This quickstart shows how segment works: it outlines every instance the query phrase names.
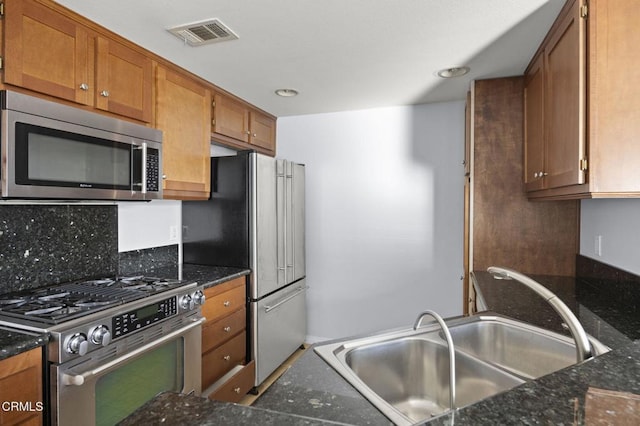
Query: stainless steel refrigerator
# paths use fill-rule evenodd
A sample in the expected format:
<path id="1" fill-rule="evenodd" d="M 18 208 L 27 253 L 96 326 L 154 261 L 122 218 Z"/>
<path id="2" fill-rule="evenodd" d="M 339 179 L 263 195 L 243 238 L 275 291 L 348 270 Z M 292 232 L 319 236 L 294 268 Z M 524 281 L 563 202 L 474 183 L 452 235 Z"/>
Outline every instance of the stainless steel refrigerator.
<path id="1" fill-rule="evenodd" d="M 183 201 L 182 206 L 183 238 L 183 262 L 187 263 L 218 266 L 232 266 L 250 268 L 252 272 L 249 277 L 249 317 L 250 352 L 256 366 L 256 387 L 260 384 L 303 343 L 306 335 L 305 232 L 305 165 L 270 157 L 251 151 L 240 151 L 234 156 L 211 158 L 211 198 L 207 201 Z"/>

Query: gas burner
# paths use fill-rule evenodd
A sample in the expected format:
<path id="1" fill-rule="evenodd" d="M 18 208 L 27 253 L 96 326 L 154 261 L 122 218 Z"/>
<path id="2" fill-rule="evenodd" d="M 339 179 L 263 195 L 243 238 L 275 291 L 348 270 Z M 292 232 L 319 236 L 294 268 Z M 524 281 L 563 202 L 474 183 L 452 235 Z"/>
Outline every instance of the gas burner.
<path id="1" fill-rule="evenodd" d="M 60 310 L 64 308 L 65 307 L 61 305 L 59 306 L 47 307 L 36 309 L 30 310 L 23 312 L 25 316 L 26 315 L 35 315 L 33 316 L 45 315 L 45 316 L 53 312 Z"/>
<path id="2" fill-rule="evenodd" d="M 106 278 L 107 279 L 100 279 L 85 281 L 84 284 L 98 286 L 110 286 L 116 282 L 115 280 Z"/>
<path id="3" fill-rule="evenodd" d="M 9 299 L 0 299 L 0 306 L 7 305 L 12 305 L 20 303 L 24 303 L 27 301 L 23 298 L 11 298 Z"/>
<path id="4" fill-rule="evenodd" d="M 92 307 L 104 306 L 109 305 L 115 303 L 112 301 L 79 301 L 74 303 L 74 306 L 81 307 L 91 308 Z"/>
<path id="5" fill-rule="evenodd" d="M 44 301 L 49 301 L 57 299 L 62 299 L 69 295 L 71 293 L 67 292 L 62 292 L 61 293 L 49 294 L 44 296 L 40 296 L 36 298 L 39 300 Z"/>
<path id="6" fill-rule="evenodd" d="M 184 281 L 138 275 L 118 278 L 102 278 L 68 283 L 11 293 L 0 296 L 0 315 L 17 318 L 21 318 L 48 324 L 56 324 L 108 308 L 155 295 L 185 285 Z"/>

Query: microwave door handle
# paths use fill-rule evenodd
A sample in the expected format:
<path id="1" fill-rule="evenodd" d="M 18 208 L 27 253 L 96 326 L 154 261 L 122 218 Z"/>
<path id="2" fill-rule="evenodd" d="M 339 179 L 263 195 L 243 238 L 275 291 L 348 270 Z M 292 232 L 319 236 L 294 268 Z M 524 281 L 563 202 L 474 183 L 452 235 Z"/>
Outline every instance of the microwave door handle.
<path id="1" fill-rule="evenodd" d="M 147 190 L 147 143 L 143 142 L 141 146 L 142 146 L 142 156 L 141 163 L 142 161 L 141 168 L 142 173 L 141 176 L 142 181 L 141 184 L 141 192 L 142 194 L 146 194 Z"/>
<path id="2" fill-rule="evenodd" d="M 69 385 L 82 386 L 86 380 L 94 376 L 96 376 L 128 360 L 165 343 L 175 338 L 196 327 L 200 326 L 207 318 L 199 318 L 190 324 L 172 332 L 152 342 L 138 348 L 118 358 L 104 364 L 94 369 L 78 374 L 62 374 L 62 383 L 65 385 Z"/>

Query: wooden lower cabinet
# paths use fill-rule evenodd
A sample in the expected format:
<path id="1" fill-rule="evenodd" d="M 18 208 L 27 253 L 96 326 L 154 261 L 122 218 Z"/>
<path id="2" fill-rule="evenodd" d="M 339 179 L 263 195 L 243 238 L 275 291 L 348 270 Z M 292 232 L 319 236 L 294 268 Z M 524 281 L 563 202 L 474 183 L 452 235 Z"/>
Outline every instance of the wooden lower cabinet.
<path id="1" fill-rule="evenodd" d="M 0 403 L 4 404 L 0 411 L 0 425 L 41 425 L 43 421 L 42 411 L 43 407 L 42 386 L 42 348 L 36 348 L 0 361 Z M 12 409 L 11 404 L 15 404 L 16 408 Z M 10 405 L 7 410 L 6 404 Z"/>
<path id="2" fill-rule="evenodd" d="M 210 399 L 237 403 L 246 395 L 253 386 L 255 381 L 255 368 L 254 361 L 251 362 L 245 366 L 239 366 L 232 370 L 219 381 L 220 385 L 212 391 L 209 396 Z"/>
<path id="3" fill-rule="evenodd" d="M 255 366 L 253 362 L 247 362 L 247 342 L 246 277 L 243 276 L 204 290 L 206 300 L 201 312 L 206 319 L 202 329 L 202 382 L 203 394 L 213 399 L 231 402 L 238 402 L 253 386 L 255 378 Z"/>
<path id="4" fill-rule="evenodd" d="M 242 332 L 224 344 L 204 354 L 202 358 L 203 368 L 202 386 L 205 389 L 212 385 L 225 374 L 239 364 L 244 364 L 246 356 L 246 334 Z"/>

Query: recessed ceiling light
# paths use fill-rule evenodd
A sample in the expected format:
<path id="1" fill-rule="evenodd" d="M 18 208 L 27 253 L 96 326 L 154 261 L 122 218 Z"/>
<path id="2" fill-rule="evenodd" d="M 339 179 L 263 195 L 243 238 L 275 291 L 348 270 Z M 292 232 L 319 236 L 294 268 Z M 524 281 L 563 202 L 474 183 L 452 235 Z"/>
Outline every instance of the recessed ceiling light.
<path id="1" fill-rule="evenodd" d="M 293 89 L 279 89 L 275 90 L 275 92 L 278 96 L 285 97 L 292 97 L 297 96 L 299 92 L 297 90 Z"/>
<path id="2" fill-rule="evenodd" d="M 437 75 L 442 78 L 451 78 L 460 77 L 467 74 L 470 70 L 470 68 L 468 67 L 453 67 L 451 68 L 443 69 L 437 72 Z"/>

